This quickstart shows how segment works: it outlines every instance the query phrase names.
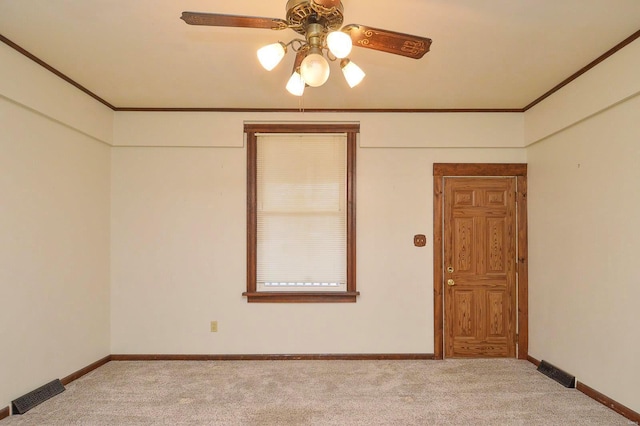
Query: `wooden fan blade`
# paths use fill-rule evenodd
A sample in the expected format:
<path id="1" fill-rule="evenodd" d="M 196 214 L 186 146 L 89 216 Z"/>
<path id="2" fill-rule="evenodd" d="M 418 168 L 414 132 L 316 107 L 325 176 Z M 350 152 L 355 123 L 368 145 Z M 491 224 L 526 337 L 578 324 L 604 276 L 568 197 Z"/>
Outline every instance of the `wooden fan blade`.
<path id="1" fill-rule="evenodd" d="M 209 13 L 190 12 L 184 11 L 180 19 L 184 20 L 187 24 L 194 25 L 238 27 L 280 30 L 288 28 L 287 22 L 281 19 L 275 18 L 254 17 L 248 16 L 232 15 Z"/>
<path id="2" fill-rule="evenodd" d="M 432 40 L 428 38 L 369 27 L 356 24 L 351 24 L 344 27 L 342 30 L 347 32 L 351 37 L 354 45 L 362 47 L 394 54 L 416 59 L 420 59 L 429 51 Z"/>
<path id="3" fill-rule="evenodd" d="M 299 69 L 302 62 L 305 58 L 308 52 L 308 50 L 299 49 L 296 55 L 294 62 L 293 69 L 294 72 Z"/>

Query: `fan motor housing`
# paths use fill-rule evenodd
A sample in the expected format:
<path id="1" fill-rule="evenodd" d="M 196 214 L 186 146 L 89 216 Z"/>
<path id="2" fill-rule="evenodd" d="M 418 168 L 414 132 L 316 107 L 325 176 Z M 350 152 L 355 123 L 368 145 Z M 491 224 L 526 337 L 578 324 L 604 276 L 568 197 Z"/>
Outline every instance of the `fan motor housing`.
<path id="1" fill-rule="evenodd" d="M 318 23 L 322 25 L 328 30 L 338 30 L 341 26 L 344 20 L 343 12 L 344 10 L 341 1 L 336 7 L 326 8 L 317 4 L 312 0 L 289 0 L 286 5 L 287 11 L 287 21 L 291 29 L 303 35 L 306 33 L 308 23 Z"/>

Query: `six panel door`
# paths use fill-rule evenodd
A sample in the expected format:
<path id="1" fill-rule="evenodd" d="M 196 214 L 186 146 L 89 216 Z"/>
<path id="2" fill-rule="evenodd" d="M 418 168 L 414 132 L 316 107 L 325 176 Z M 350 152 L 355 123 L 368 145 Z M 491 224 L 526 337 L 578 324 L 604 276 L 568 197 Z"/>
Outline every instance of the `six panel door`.
<path id="1" fill-rule="evenodd" d="M 444 285 L 445 357 L 515 357 L 516 325 L 516 216 L 515 178 L 444 178 Z"/>

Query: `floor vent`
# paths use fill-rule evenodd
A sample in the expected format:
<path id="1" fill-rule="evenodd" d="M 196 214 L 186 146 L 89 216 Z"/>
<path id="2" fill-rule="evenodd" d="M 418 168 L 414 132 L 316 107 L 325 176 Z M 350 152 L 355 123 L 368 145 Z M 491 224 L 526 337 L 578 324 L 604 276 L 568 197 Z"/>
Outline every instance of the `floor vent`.
<path id="1" fill-rule="evenodd" d="M 575 388 L 575 376 L 573 376 L 543 360 L 542 360 L 537 370 L 568 388 Z"/>
<path id="2" fill-rule="evenodd" d="M 12 410 L 12 414 L 23 414 L 43 402 L 64 391 L 65 389 L 63 385 L 59 379 L 57 379 L 37 389 L 30 392 L 11 402 Z"/>

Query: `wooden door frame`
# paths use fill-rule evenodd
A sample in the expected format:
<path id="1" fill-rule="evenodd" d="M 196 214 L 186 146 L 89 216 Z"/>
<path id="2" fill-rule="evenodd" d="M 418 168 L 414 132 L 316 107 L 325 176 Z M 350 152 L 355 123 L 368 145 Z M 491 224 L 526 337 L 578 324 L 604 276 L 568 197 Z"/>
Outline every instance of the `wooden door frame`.
<path id="1" fill-rule="evenodd" d="M 517 319 L 518 325 L 517 329 L 518 359 L 527 359 L 528 353 L 528 245 L 527 222 L 527 163 L 433 163 L 433 174 L 434 196 L 433 200 L 434 256 L 433 270 L 434 274 L 434 359 L 443 359 L 444 353 L 444 313 L 443 306 L 444 282 L 443 259 L 444 242 L 443 213 L 444 201 L 443 186 L 445 177 L 515 177 L 517 182 L 517 255 Z"/>

